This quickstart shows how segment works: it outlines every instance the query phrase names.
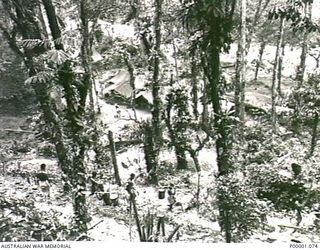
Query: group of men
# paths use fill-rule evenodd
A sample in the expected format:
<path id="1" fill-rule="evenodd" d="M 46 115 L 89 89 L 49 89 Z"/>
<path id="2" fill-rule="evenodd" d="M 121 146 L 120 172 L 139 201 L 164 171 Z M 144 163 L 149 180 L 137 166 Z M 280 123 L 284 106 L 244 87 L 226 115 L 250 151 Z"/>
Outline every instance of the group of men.
<path id="1" fill-rule="evenodd" d="M 46 163 L 45 165 L 44 163 L 40 165 L 40 171 L 35 175 L 36 177 L 36 181 L 35 181 L 39 186 L 40 190 L 49 198 L 50 198 L 50 183 L 48 175 L 46 171 Z M 91 187 L 91 195 L 95 194 L 96 192 L 103 191 L 103 185 L 97 181 L 97 177 L 98 177 L 96 172 L 93 172 L 91 179 L 90 177 Z M 170 184 L 167 191 L 168 192 L 168 196 L 169 210 L 172 210 L 173 206 L 176 202 L 175 195 L 175 189 L 173 184 Z M 126 189 L 129 193 L 130 195 L 135 196 L 136 194 L 134 190 L 134 184 L 135 180 L 137 177 L 132 173 L 129 178 L 126 184 Z"/>

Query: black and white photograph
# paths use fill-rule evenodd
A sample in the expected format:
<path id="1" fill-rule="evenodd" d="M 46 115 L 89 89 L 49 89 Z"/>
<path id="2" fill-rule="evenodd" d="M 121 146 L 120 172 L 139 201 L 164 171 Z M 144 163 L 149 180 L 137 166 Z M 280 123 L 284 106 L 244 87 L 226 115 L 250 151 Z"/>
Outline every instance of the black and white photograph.
<path id="1" fill-rule="evenodd" d="M 86 248 L 117 249 L 111 242 L 125 244 L 124 249 L 139 245 L 149 249 L 154 246 L 190 248 L 237 246 L 229 243 L 242 243 L 247 247 L 283 244 L 287 248 L 320 248 L 320 25 L 320 0 L 0 0 L 0 248 L 23 249 L 30 248 L 79 249 L 71 244 L 85 244 Z"/>

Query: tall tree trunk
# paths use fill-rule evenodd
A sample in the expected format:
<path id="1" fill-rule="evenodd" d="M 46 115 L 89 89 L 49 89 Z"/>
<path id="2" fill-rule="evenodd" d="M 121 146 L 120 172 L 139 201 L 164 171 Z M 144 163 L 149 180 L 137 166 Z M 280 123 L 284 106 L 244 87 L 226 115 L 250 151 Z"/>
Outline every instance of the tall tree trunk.
<path id="1" fill-rule="evenodd" d="M 58 160 L 63 172 L 62 178 L 65 184 L 64 191 L 69 191 L 71 187 L 70 178 L 71 174 L 70 169 L 71 160 L 68 156 L 68 150 L 69 150 L 64 141 L 65 136 L 63 127 L 59 118 L 61 116 L 61 112 L 59 111 L 55 102 L 50 96 L 49 90 L 51 85 L 48 82 L 42 83 L 37 82 L 31 85 L 35 92 L 37 100 L 39 104 L 46 124 L 48 128 L 51 128 L 51 134 L 50 141 L 54 144 L 58 158 Z M 38 24 L 33 21 L 34 16 L 28 16 L 32 13 L 32 9 L 22 15 L 23 11 L 18 9 L 23 7 L 17 3 L 19 2 L 13 1 L 17 4 L 16 13 L 12 12 L 9 6 L 7 6 L 7 11 L 11 18 L 21 30 L 21 33 L 24 39 L 41 39 L 40 29 L 36 27 L 30 27 Z M 39 51 L 37 50 L 30 50 L 26 49 L 23 51 L 20 50 L 15 36 L 11 36 L 9 32 L 3 27 L 1 27 L 4 34 L 12 50 L 23 59 L 28 72 L 29 77 L 36 76 L 37 72 L 33 58 Z M 19 14 L 20 18 L 14 17 Z M 19 23 L 23 20 L 24 24 Z M 10 4 L 7 1 L 6 4 Z"/>
<path id="2" fill-rule="evenodd" d="M 252 27 L 248 29 L 249 33 L 248 31 L 246 46 L 246 49 L 247 53 L 249 52 L 251 44 L 252 39 L 252 35 L 253 35 L 256 29 L 256 26 L 260 17 L 260 16 L 262 5 L 263 0 L 259 0 L 255 9 L 255 12 L 253 20 Z M 241 20 L 242 22 L 242 18 L 240 16 Z M 240 10 L 241 13 L 243 11 L 241 10 Z M 241 0 L 241 4 L 242 6 L 242 2 Z M 242 7 L 240 8 L 242 9 Z"/>
<path id="3" fill-rule="evenodd" d="M 55 144 L 60 165 L 64 174 L 63 177 L 72 190 L 74 199 L 74 210 L 76 223 L 75 234 L 87 233 L 87 224 L 88 220 L 85 193 L 86 188 L 85 153 L 87 149 L 87 144 L 83 141 L 84 129 L 82 123 L 78 121 L 83 119 L 84 111 L 84 104 L 82 105 L 78 101 L 79 92 L 81 92 L 80 97 L 87 92 L 86 86 L 81 89 L 75 88 L 75 75 L 69 61 L 66 61 L 61 67 L 57 69 L 56 83 L 63 87 L 64 92 L 64 96 L 67 102 L 66 112 L 58 110 L 56 102 L 61 100 L 53 100 L 50 96 L 49 89 L 49 85 L 41 83 L 34 83 L 33 85 L 47 125 L 52 128 L 52 140 Z M 13 19 L 24 39 L 41 39 L 39 24 L 34 19 L 32 7 L 28 6 L 29 10 L 25 12 L 25 8 L 19 0 L 14 1 L 16 8 L 14 14 L 11 8 L 8 9 L 12 19 Z M 56 49 L 63 49 L 60 29 L 58 25 L 54 6 L 50 0 L 42 0 L 45 8 L 51 33 Z M 30 76 L 37 74 L 33 59 L 34 56 L 44 52 L 45 47 L 42 47 L 18 53 L 23 55 Z M 60 116 L 65 126 L 59 124 Z M 13 46 L 15 49 L 19 46 Z"/>
<path id="4" fill-rule="evenodd" d="M 84 72 L 82 80 L 83 86 L 80 90 L 80 106 L 85 107 L 88 95 L 92 90 L 94 80 L 93 77 L 93 73 L 91 65 L 92 59 L 92 41 L 90 33 L 89 20 L 89 14 L 90 10 L 89 3 L 91 1 L 85 0 L 80 0 L 80 9 L 81 31 L 82 36 L 81 51 L 81 57 L 82 65 Z M 93 100 L 94 99 L 90 98 L 90 107 L 94 112 L 94 105 Z M 82 111 L 84 112 L 84 107 Z"/>
<path id="5" fill-rule="evenodd" d="M 160 51 L 161 41 L 161 29 L 162 7 L 162 0 L 155 0 L 154 32 L 155 32 L 155 42 L 154 49 L 155 53 L 153 59 L 153 78 L 152 91 L 153 99 L 152 120 L 153 140 L 152 169 L 152 174 L 155 175 L 158 168 L 159 162 L 159 156 L 162 139 L 161 119 L 162 109 L 162 103 L 160 93 L 160 57 L 161 49 Z M 150 179 L 156 182 L 152 184 L 157 184 L 157 179 L 154 175 L 154 177 Z"/>
<path id="6" fill-rule="evenodd" d="M 169 136 L 172 144 L 174 148 L 177 161 L 177 169 L 180 170 L 187 169 L 188 163 L 187 165 L 186 152 L 186 142 L 182 136 L 178 134 L 184 134 L 186 128 L 184 124 L 181 124 L 181 121 L 176 121 L 174 125 L 171 122 L 172 115 L 171 117 L 171 112 L 173 108 L 173 103 L 178 101 L 175 99 L 177 98 L 175 93 L 169 93 L 166 99 L 167 99 L 166 112 L 165 118 L 166 126 L 169 132 Z M 186 116 L 185 112 L 181 111 L 182 106 L 178 107 L 176 103 L 175 108 L 176 109 L 178 114 L 176 115 L 179 117 Z"/>
<path id="7" fill-rule="evenodd" d="M 204 73 L 202 77 L 203 79 L 203 87 L 201 100 L 202 106 L 201 123 L 204 128 L 208 128 L 209 126 L 209 112 L 208 108 L 209 100 L 209 89 L 207 77 L 205 73 Z M 202 55 L 201 64 L 203 65 L 207 64 L 206 63 Z"/>
<path id="8" fill-rule="evenodd" d="M 63 172 L 62 179 L 64 182 L 64 191 L 68 193 L 71 189 L 71 185 L 70 181 L 71 171 L 69 167 L 71 163 L 68 154 L 68 149 L 64 142 L 64 134 L 63 129 L 61 126 L 61 121 L 57 119 L 59 112 L 55 105 L 54 101 L 50 100 L 50 96 L 47 91 L 47 84 L 43 83 L 36 83 L 32 86 L 35 92 L 43 114 L 45 122 L 52 129 L 50 141 L 54 144 L 60 166 Z"/>
<path id="9" fill-rule="evenodd" d="M 232 1 L 220 2 L 219 0 L 221 10 L 225 9 L 221 6 L 227 5 L 228 12 L 222 20 L 220 16 L 217 17 L 211 13 L 210 14 L 208 24 L 208 32 L 210 39 L 206 48 L 204 58 L 205 63 L 203 68 L 209 83 L 210 99 L 213 111 L 214 123 L 213 121 L 214 132 L 217 134 L 216 139 L 216 150 L 218 170 L 220 178 L 224 178 L 234 170 L 231 162 L 232 156 L 231 152 L 232 146 L 231 129 L 230 122 L 228 125 L 228 118 L 224 113 L 221 106 L 221 89 L 219 85 L 221 79 L 220 62 L 220 52 L 222 48 L 221 40 L 231 31 L 232 23 L 232 19 L 234 12 L 236 1 Z M 218 201 L 220 226 L 224 232 L 226 242 L 229 243 L 232 241 L 232 227 L 231 229 L 232 222 L 230 216 L 232 212 L 229 206 L 224 205 L 232 202 L 229 196 L 223 194 L 222 190 L 226 187 L 220 186 L 218 192 Z"/>
<path id="10" fill-rule="evenodd" d="M 153 171 L 153 133 L 152 126 L 149 122 L 145 122 L 147 123 L 143 124 L 144 137 L 143 146 L 145 158 L 146 165 L 146 169 L 148 174 L 150 184 L 151 183 L 157 183 L 157 176 Z"/>
<path id="11" fill-rule="evenodd" d="M 159 143 L 162 137 L 161 124 L 161 115 L 162 103 L 160 93 L 160 60 L 161 48 L 160 50 L 161 42 L 161 29 L 162 7 L 162 0 L 155 0 L 155 15 L 154 19 L 155 41 L 155 47 L 154 45 L 155 54 L 153 60 L 153 78 L 152 91 L 154 102 L 152 113 L 152 123 L 154 131 L 155 140 L 158 140 L 157 144 Z"/>
<path id="12" fill-rule="evenodd" d="M 114 142 L 113 135 L 112 131 L 109 131 L 108 133 L 109 145 L 111 153 L 112 163 L 113 161 L 114 173 L 116 182 L 120 187 L 121 185 L 121 181 L 120 177 L 119 172 L 117 161 L 116 154 L 115 144 Z"/>
<path id="13" fill-rule="evenodd" d="M 38 10 L 39 14 L 38 13 L 40 24 L 41 22 L 42 33 L 43 33 L 46 40 L 49 40 L 49 36 L 48 31 L 47 29 L 45 20 L 43 14 L 42 6 L 39 4 Z"/>
<path id="14" fill-rule="evenodd" d="M 247 3 L 246 0 L 241 0 L 241 7 L 240 14 L 241 18 L 240 33 L 240 37 L 238 43 L 237 59 L 236 72 L 236 77 L 235 100 L 235 108 L 236 116 L 239 117 L 239 118 L 242 123 L 244 122 L 245 108 L 244 104 L 245 98 L 245 93 L 246 71 L 246 48 L 245 50 L 246 44 L 246 7 Z M 241 133 L 240 137 L 242 141 L 243 134 L 243 131 L 241 128 Z M 242 124 L 241 127 L 243 126 Z"/>
<path id="15" fill-rule="evenodd" d="M 319 118 L 319 114 L 316 110 L 315 112 L 313 125 L 312 136 L 310 151 L 310 156 L 312 156 L 314 152 L 317 142 L 318 136 L 318 132 Z"/>
<path id="16" fill-rule="evenodd" d="M 257 81 L 260 68 L 261 64 L 262 64 L 262 60 L 265 49 L 266 43 L 265 39 L 264 41 L 263 39 L 260 43 L 259 54 L 258 61 L 257 59 L 255 70 L 254 80 Z"/>
<path id="17" fill-rule="evenodd" d="M 306 67 L 306 60 L 308 52 L 308 39 L 309 37 L 308 32 L 306 29 L 304 32 L 302 45 L 301 48 L 300 63 L 298 67 L 297 74 L 296 78 L 298 82 L 298 85 L 299 89 L 302 85 L 304 80 L 305 71 Z M 305 18 L 311 19 L 312 15 L 312 3 L 306 2 L 304 4 L 304 14 Z"/>
<path id="18" fill-rule="evenodd" d="M 188 165 L 186 158 L 186 155 L 185 148 L 178 146 L 180 145 L 175 145 L 175 152 L 177 159 L 177 168 L 178 170 L 182 170 L 187 169 Z"/>
<path id="19" fill-rule="evenodd" d="M 192 55 L 191 64 L 191 78 L 192 88 L 191 92 L 192 94 L 193 112 L 195 118 L 197 121 L 199 116 L 198 107 L 198 100 L 199 102 L 198 93 L 198 83 L 197 78 L 198 74 L 197 69 L 197 65 L 195 61 L 195 57 L 193 56 Z"/>
<path id="20" fill-rule="evenodd" d="M 278 76 L 279 62 L 280 52 L 280 48 L 282 44 L 283 36 L 284 18 L 281 18 L 280 21 L 280 25 L 278 33 L 277 44 L 274 63 L 273 69 L 272 82 L 271 90 L 272 102 L 272 108 L 271 112 L 272 120 L 272 128 L 274 134 L 276 131 L 277 122 L 276 107 L 276 101 L 278 97 L 278 94 L 276 89 L 276 85 Z"/>
<path id="21" fill-rule="evenodd" d="M 219 176 L 224 176 L 232 172 L 232 165 L 230 161 L 230 150 L 232 141 L 229 137 L 231 133 L 223 115 L 221 106 L 220 102 L 221 98 L 219 91 L 219 83 L 221 75 L 220 68 L 220 57 L 219 50 L 214 46 L 210 47 L 208 62 L 209 66 L 207 74 L 209 77 L 210 94 L 210 98 L 214 113 L 214 126 L 215 130 L 218 135 L 216 141 L 216 147 L 217 161 Z M 232 241 L 230 216 L 231 210 L 224 205 L 229 198 L 222 195 L 218 195 L 219 203 L 219 210 L 221 226 L 225 234 L 225 238 L 228 243 Z"/>
<path id="22" fill-rule="evenodd" d="M 74 209 L 76 225 L 75 232 L 78 234 L 87 233 L 88 212 L 87 211 L 85 189 L 86 191 L 86 182 L 85 177 L 86 173 L 85 160 L 85 156 L 88 146 L 83 140 L 84 132 L 83 127 L 78 121 L 83 119 L 83 115 L 85 111 L 85 106 L 88 93 L 92 84 L 92 72 L 90 66 L 91 47 L 90 44 L 88 17 L 87 15 L 88 11 L 86 0 L 82 0 L 80 3 L 80 9 L 81 31 L 82 36 L 81 53 L 82 65 L 84 69 L 83 86 L 76 90 L 72 87 L 75 81 L 75 76 L 69 61 L 65 62 L 58 71 L 58 82 L 63 86 L 67 103 L 67 119 L 70 123 L 66 126 L 68 137 L 72 140 L 73 146 L 70 152 L 72 156 L 70 167 L 70 178 L 74 200 Z M 55 48 L 59 50 L 64 50 L 61 37 L 61 31 L 57 21 L 57 18 L 54 6 L 51 0 L 44 0 L 42 1 L 46 11 L 49 23 L 50 30 L 54 41 Z M 78 102 L 77 98 L 79 92 L 80 99 Z"/>
<path id="23" fill-rule="evenodd" d="M 259 20 L 263 14 L 263 13 L 267 8 L 271 0 L 266 0 L 263 5 L 263 1 L 265 0 L 259 0 L 257 4 L 256 10 L 254 16 L 252 26 L 249 30 L 249 32 L 247 36 L 246 50 L 246 54 L 250 53 L 249 52 L 253 36 L 253 35 L 258 28 L 259 27 L 258 22 Z"/>
<path id="24" fill-rule="evenodd" d="M 53 36 L 54 44 L 56 49 L 63 49 L 63 47 L 61 37 L 61 32 L 60 28 L 58 24 L 57 18 L 54 6 L 51 0 L 42 0 L 42 2 L 45 8 L 51 32 L 52 38 Z"/>
<path id="25" fill-rule="evenodd" d="M 282 91 L 281 87 L 282 79 L 282 74 L 283 60 L 285 53 L 285 43 L 283 38 L 281 46 L 281 51 L 279 57 L 278 72 L 278 76 L 277 78 L 278 82 L 277 86 L 277 90 L 280 96 L 282 96 Z"/>

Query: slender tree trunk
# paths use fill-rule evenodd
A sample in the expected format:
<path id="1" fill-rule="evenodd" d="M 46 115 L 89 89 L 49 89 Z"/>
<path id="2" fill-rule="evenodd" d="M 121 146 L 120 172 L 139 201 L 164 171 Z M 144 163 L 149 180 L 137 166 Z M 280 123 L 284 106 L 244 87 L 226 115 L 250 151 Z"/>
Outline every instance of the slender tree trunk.
<path id="1" fill-rule="evenodd" d="M 72 181 L 73 185 L 74 205 L 74 209 L 76 225 L 76 234 L 87 234 L 88 227 L 87 224 L 89 221 L 85 190 L 86 192 L 86 180 L 85 176 L 86 172 L 86 169 L 84 161 L 86 149 L 86 147 L 80 140 L 78 143 L 79 147 L 72 150 L 74 155 L 72 163 L 73 170 L 72 168 L 73 176 Z"/>
<path id="2" fill-rule="evenodd" d="M 177 47 L 174 39 L 172 39 L 173 54 L 174 62 L 174 66 L 175 70 L 176 78 L 179 79 L 179 75 L 178 62 L 178 49 Z"/>
<path id="3" fill-rule="evenodd" d="M 177 161 L 177 169 L 180 170 L 187 169 L 188 163 L 187 165 L 186 152 L 186 143 L 184 139 L 179 136 L 179 133 L 183 134 L 185 131 L 185 125 L 178 122 L 177 122 L 173 125 L 171 122 L 171 112 L 173 107 L 173 103 L 177 101 L 176 100 L 174 94 L 170 93 L 167 97 L 166 114 L 165 119 L 166 125 L 168 129 L 171 142 L 174 147 L 176 157 Z M 179 109 L 178 112 L 177 116 L 180 117 L 184 115 L 187 115 Z M 177 109 L 182 108 L 180 107 L 176 107 Z"/>
<path id="4" fill-rule="evenodd" d="M 282 43 L 283 37 L 284 18 L 281 18 L 280 21 L 280 25 L 278 33 L 277 44 L 275 56 L 273 71 L 272 80 L 271 92 L 272 98 L 272 108 L 271 112 L 272 120 L 272 128 L 274 134 L 276 131 L 277 116 L 276 113 L 276 101 L 278 97 L 278 92 L 277 94 L 276 86 L 278 74 L 279 65 L 280 49 Z"/>
<path id="5" fill-rule="evenodd" d="M 217 161 L 219 176 L 224 176 L 231 172 L 232 172 L 232 166 L 230 160 L 230 150 L 232 141 L 229 137 L 231 133 L 227 127 L 222 112 L 220 101 L 221 97 L 220 98 L 219 88 L 218 88 L 221 75 L 220 68 L 220 56 L 219 51 L 216 47 L 212 46 L 209 51 L 210 55 L 208 59 L 210 60 L 209 65 L 210 74 L 208 71 L 210 90 L 210 98 L 214 113 L 214 127 L 217 134 L 219 135 L 216 140 L 216 147 Z M 221 226 L 225 234 L 226 243 L 230 243 L 232 241 L 231 226 L 230 216 L 231 210 L 224 205 L 229 198 L 222 195 L 218 195 L 219 205 L 219 210 Z"/>
<path id="6" fill-rule="evenodd" d="M 109 131 L 108 134 L 109 143 L 111 154 L 114 170 L 115 178 L 116 182 L 120 187 L 121 185 L 121 181 L 120 177 L 119 172 L 117 161 L 116 154 L 115 144 L 113 139 L 113 135 L 112 131 Z"/>
<path id="7" fill-rule="evenodd" d="M 153 80 L 152 91 L 154 102 L 152 116 L 152 124 L 153 126 L 155 139 L 158 145 L 162 137 L 161 124 L 161 115 L 162 103 L 160 93 L 160 56 L 161 52 L 160 48 L 161 44 L 161 29 L 162 7 L 162 0 L 155 0 L 155 15 L 154 19 L 155 41 L 155 47 L 154 45 L 155 54 L 153 60 L 154 65 L 153 66 Z"/>
<path id="8" fill-rule="evenodd" d="M 35 92 L 42 111 L 44 116 L 45 122 L 52 128 L 51 134 L 53 135 L 50 140 L 55 146 L 56 151 L 59 163 L 61 167 L 63 173 L 62 178 L 64 182 L 64 191 L 69 192 L 71 188 L 70 178 L 71 174 L 69 167 L 71 163 L 68 154 L 68 149 L 64 142 L 64 136 L 63 129 L 59 120 L 57 120 L 57 115 L 59 112 L 57 108 L 53 106 L 54 102 L 50 98 L 49 93 L 48 95 L 46 84 L 42 83 L 36 83 L 32 86 Z"/>
<path id="9" fill-rule="evenodd" d="M 317 111 L 316 111 L 314 116 L 314 120 L 313 127 L 312 136 L 310 152 L 310 156 L 312 156 L 314 152 L 317 142 L 318 136 L 318 131 L 319 119 L 319 115 Z"/>
<path id="10" fill-rule="evenodd" d="M 65 62 L 58 71 L 58 80 L 64 88 L 66 101 L 67 101 L 67 119 L 69 123 L 66 128 L 69 139 L 71 139 L 73 144 L 71 151 L 72 158 L 70 166 L 71 171 L 70 178 L 74 200 L 74 208 L 76 224 L 76 231 L 78 234 L 87 233 L 88 213 L 86 203 L 86 197 L 85 193 L 86 187 L 85 174 L 86 176 L 85 156 L 88 146 L 83 140 L 84 133 L 83 126 L 79 124 L 79 120 L 83 120 L 83 115 L 85 111 L 86 100 L 92 84 L 92 73 L 90 63 L 91 50 L 88 19 L 88 9 L 86 0 L 82 0 L 80 3 L 80 9 L 81 31 L 83 38 L 81 46 L 81 53 L 82 65 L 84 69 L 83 84 L 79 89 L 74 89 L 75 76 L 69 61 Z M 51 0 L 43 0 L 43 2 L 47 15 L 51 32 L 54 42 L 55 48 L 63 51 L 63 47 L 60 28 L 58 24 L 54 6 Z M 76 98 L 80 95 L 79 102 Z"/>
<path id="11" fill-rule="evenodd" d="M 260 42 L 259 54 L 258 61 L 257 59 L 255 70 L 254 80 L 257 81 L 260 68 L 261 64 L 262 64 L 262 60 L 263 56 L 265 50 L 266 42 L 265 40 L 262 40 L 261 44 Z"/>
<path id="12" fill-rule="evenodd" d="M 277 80 L 278 80 L 277 90 L 280 96 L 282 96 L 281 84 L 282 78 L 282 74 L 283 60 L 285 53 L 285 44 L 284 40 L 282 40 L 281 49 L 281 51 L 279 57 L 278 74 Z"/>
<path id="13" fill-rule="evenodd" d="M 49 91 L 49 84 L 37 83 L 33 84 L 35 91 L 47 125 L 52 128 L 52 141 L 54 142 L 59 160 L 63 173 L 63 178 L 68 185 L 67 186 L 72 188 L 74 200 L 74 210 L 76 223 L 75 234 L 87 233 L 87 224 L 88 220 L 85 194 L 86 186 L 85 176 L 86 172 L 84 163 L 87 146 L 83 139 L 84 132 L 83 127 L 79 122 L 83 117 L 84 111 L 84 105 L 80 105 L 78 101 L 79 92 L 85 93 L 87 89 L 75 89 L 75 75 L 69 61 L 66 61 L 57 71 L 56 83 L 62 86 L 64 90 L 64 96 L 67 102 L 67 107 L 65 112 L 59 111 L 56 104 L 57 100 L 51 99 Z M 24 7 L 19 0 L 13 2 L 17 5 L 14 14 L 10 8 L 8 10 L 11 15 L 24 39 L 41 39 L 41 29 L 37 26 L 39 25 L 32 14 L 34 13 L 31 8 L 25 11 Z M 60 29 L 58 25 L 54 6 L 50 0 L 43 0 L 42 2 L 45 8 L 51 33 L 56 49 L 63 49 Z M 44 52 L 46 47 L 34 49 L 18 53 L 23 55 L 30 76 L 37 74 L 33 59 L 34 56 Z M 63 122 L 64 126 L 60 125 L 60 115 Z M 12 46 L 17 49 L 19 46 Z M 27 4 L 30 2 L 23 2 Z"/>
<path id="14" fill-rule="evenodd" d="M 249 52 L 253 36 L 253 35 L 258 28 L 259 26 L 258 24 L 259 20 L 268 6 L 271 0 L 266 0 L 263 5 L 263 0 L 259 0 L 257 5 L 253 20 L 252 26 L 247 36 L 246 50 L 246 54 L 250 53 Z"/>
<path id="15" fill-rule="evenodd" d="M 191 60 L 191 75 L 192 91 L 191 89 L 192 94 L 193 112 L 195 118 L 197 121 L 199 116 L 198 107 L 198 87 L 197 74 L 198 76 L 197 68 L 197 64 L 196 64 L 194 56 L 193 56 Z"/>
<path id="16" fill-rule="evenodd" d="M 156 170 L 154 167 L 154 153 L 153 146 L 154 148 L 153 134 L 153 130 L 152 125 L 148 122 L 146 122 L 143 127 L 144 133 L 144 141 L 143 146 L 145 157 L 147 173 L 148 173 L 149 181 L 151 184 L 155 184 L 158 182 L 157 173 L 153 171 L 157 171 Z"/>
<path id="17" fill-rule="evenodd" d="M 152 132 L 153 140 L 153 155 L 152 153 L 153 159 L 153 168 L 152 173 L 155 175 L 158 168 L 159 160 L 159 156 L 162 139 L 161 119 L 162 109 L 162 103 L 160 93 L 160 57 L 161 49 L 160 51 L 161 41 L 161 29 L 162 7 L 162 0 L 155 0 L 155 13 L 154 22 L 155 40 L 155 44 L 154 48 L 155 54 L 153 58 L 153 80 L 152 89 L 153 101 L 152 118 L 152 122 L 153 134 Z M 150 178 L 155 181 L 158 179 L 156 178 Z M 158 184 L 154 183 L 152 184 Z"/>
<path id="18" fill-rule="evenodd" d="M 247 37 L 246 49 L 247 53 L 249 52 L 251 44 L 252 39 L 252 35 L 254 34 L 256 27 L 257 24 L 260 17 L 260 16 L 262 5 L 263 0 L 259 0 L 257 4 L 256 10 L 254 15 L 252 27 L 249 30 Z M 242 5 L 242 2 L 241 3 Z M 241 19 L 242 21 L 242 18 Z"/>
<path id="19" fill-rule="evenodd" d="M 49 37 L 48 30 L 47 31 L 46 23 L 44 19 L 42 8 L 43 7 L 39 4 L 38 10 L 39 14 L 38 13 L 40 23 L 41 23 L 42 32 L 43 32 L 45 39 L 47 39 L 48 41 Z"/>
<path id="20" fill-rule="evenodd" d="M 51 34 L 54 40 L 54 42 L 56 49 L 63 49 L 63 47 L 61 37 L 61 32 L 60 28 L 58 24 L 54 6 L 51 0 L 42 0 L 42 2 L 45 8 L 49 24 L 50 30 L 51 30 Z"/>
<path id="21" fill-rule="evenodd" d="M 90 9 L 88 0 L 80 0 L 80 9 L 81 31 L 82 37 L 81 50 L 81 54 L 82 66 L 84 70 L 84 74 L 82 80 L 83 86 L 85 87 L 80 88 L 80 106 L 85 107 L 88 95 L 92 90 L 94 80 L 93 77 L 93 73 L 91 65 L 92 59 L 92 45 L 90 32 L 89 21 L 89 15 Z M 90 107 L 94 114 L 94 107 L 93 98 L 89 98 L 90 100 Z"/>
<path id="22" fill-rule="evenodd" d="M 61 125 L 62 121 L 58 118 L 61 117 L 61 113 L 58 109 L 55 101 L 51 98 L 49 93 L 50 85 L 49 83 L 39 83 L 37 82 L 31 85 L 35 92 L 37 100 L 40 106 L 46 124 L 51 130 L 51 134 L 50 141 L 54 144 L 58 158 L 58 160 L 63 172 L 62 178 L 65 184 L 64 191 L 69 191 L 71 187 L 70 179 L 71 173 L 70 168 L 71 160 L 68 156 L 68 148 L 64 142 L 65 135 L 63 127 Z M 9 33 L 3 28 L 3 32 L 12 50 L 23 59 L 29 75 L 30 77 L 36 75 L 37 71 L 34 64 L 33 57 L 38 51 L 28 50 L 21 51 L 17 44 L 16 37 L 11 37 Z M 22 11 L 19 11 L 17 6 L 16 12 L 20 13 L 20 18 L 15 18 L 15 14 L 8 9 L 7 10 L 11 18 L 15 21 L 17 26 L 23 29 L 22 35 L 24 39 L 38 39 L 42 36 L 36 32 L 41 29 L 29 26 L 37 24 L 33 22 L 33 16 L 30 21 L 28 15 L 21 15 Z M 28 28 L 30 32 L 25 32 Z M 28 14 L 32 13 L 29 9 Z M 19 23 L 23 20 L 24 24 Z"/>
<path id="23" fill-rule="evenodd" d="M 208 128 L 209 124 L 209 114 L 208 105 L 209 101 L 208 94 L 208 85 L 207 81 L 206 74 L 203 74 L 203 88 L 201 100 L 202 104 L 201 125 L 202 124 L 203 127 Z M 202 58 L 202 65 L 205 65 L 205 63 Z"/>
<path id="24" fill-rule="evenodd" d="M 222 178 L 233 172 L 232 156 L 231 152 L 232 146 L 231 129 L 230 123 L 228 124 L 228 118 L 224 113 L 221 106 L 221 96 L 219 84 L 221 79 L 220 62 L 221 38 L 225 37 L 225 32 L 230 32 L 231 28 L 232 19 L 234 12 L 236 1 L 226 2 L 230 11 L 223 21 L 219 18 L 216 18 L 214 15 L 209 17 L 208 28 L 208 32 L 210 39 L 203 56 L 203 67 L 206 77 L 208 78 L 210 99 L 213 111 L 214 122 L 213 123 L 214 131 L 217 136 L 216 139 L 216 150 L 218 170 L 219 176 Z M 230 243 L 232 240 L 231 220 L 230 216 L 232 212 L 229 205 L 229 207 L 224 205 L 224 204 L 232 202 L 229 196 L 223 194 L 224 187 L 218 187 L 218 196 L 219 218 L 220 226 L 224 233 L 226 242 Z"/>
<path id="25" fill-rule="evenodd" d="M 307 41 L 307 34 L 304 35 L 303 43 L 301 51 L 300 60 L 300 64 L 298 68 L 297 76 L 296 78 L 298 82 L 298 87 L 301 87 L 303 83 L 304 79 L 305 70 L 306 66 L 306 58 L 308 49 L 308 45 L 306 39 Z"/>
<path id="26" fill-rule="evenodd" d="M 197 173 L 197 190 L 196 194 L 197 208 L 199 208 L 199 201 L 201 189 L 200 184 L 201 173 L 201 169 L 198 157 L 198 152 L 200 152 L 192 149 L 189 149 L 189 151 L 190 155 L 194 162 Z M 199 149 L 200 151 L 200 148 Z"/>
<path id="27" fill-rule="evenodd" d="M 237 61 L 236 70 L 236 78 L 235 101 L 235 108 L 236 116 L 239 117 L 239 118 L 242 123 L 244 122 L 245 108 L 244 104 L 245 98 L 245 93 L 246 71 L 246 31 L 246 0 L 241 0 L 241 7 L 240 14 L 241 18 L 240 33 L 240 37 L 238 43 Z M 243 136 L 243 131 L 241 130 L 242 131 L 240 136 L 241 140 Z"/>
<path id="28" fill-rule="evenodd" d="M 298 82 L 298 85 L 299 89 L 302 85 L 304 80 L 305 71 L 306 67 L 306 60 L 308 52 L 308 40 L 309 36 L 308 35 L 308 31 L 304 31 L 302 46 L 301 51 L 300 59 L 300 63 L 298 67 L 297 74 L 296 78 Z M 305 14 L 305 18 L 307 18 L 311 19 L 312 15 L 312 3 L 305 2 L 304 4 Z"/>
<path id="29" fill-rule="evenodd" d="M 230 158 L 229 151 L 231 145 L 228 144 L 232 142 L 228 139 L 228 130 L 227 125 L 224 121 L 224 118 L 220 101 L 221 101 L 219 90 L 219 83 L 221 75 L 220 66 L 220 55 L 219 51 L 215 48 L 211 48 L 210 54 L 210 58 L 211 62 L 209 62 L 210 68 L 210 82 L 209 80 L 210 88 L 210 98 L 214 113 L 214 125 L 216 130 L 219 135 L 216 141 L 216 145 L 217 157 L 219 173 L 220 175 L 224 175 L 228 173 L 232 170 L 230 162 Z"/>
<path id="30" fill-rule="evenodd" d="M 130 202 L 131 202 L 130 206 L 132 206 L 136 223 L 137 229 L 139 236 L 139 238 L 141 242 L 145 242 L 146 240 L 144 236 L 143 235 L 143 228 L 142 228 L 138 213 L 138 210 L 136 204 L 135 195 L 130 192 L 129 191 L 130 197 Z"/>
<path id="31" fill-rule="evenodd" d="M 188 164 L 186 159 L 186 155 L 185 148 L 181 147 L 180 145 L 176 144 L 175 147 L 175 151 L 177 159 L 177 168 L 178 170 L 182 170 L 187 169 Z"/>

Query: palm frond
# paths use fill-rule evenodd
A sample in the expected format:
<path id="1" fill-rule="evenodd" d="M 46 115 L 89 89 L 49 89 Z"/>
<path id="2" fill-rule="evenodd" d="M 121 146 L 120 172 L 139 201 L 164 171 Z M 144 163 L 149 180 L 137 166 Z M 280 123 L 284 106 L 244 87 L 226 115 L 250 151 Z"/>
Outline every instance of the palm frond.
<path id="1" fill-rule="evenodd" d="M 42 72 L 38 72 L 36 75 L 29 77 L 26 81 L 25 79 L 25 84 L 28 85 L 34 84 L 37 83 L 45 83 L 51 80 L 53 76 L 51 72 L 45 71 L 40 71 Z"/>
<path id="2" fill-rule="evenodd" d="M 53 63 L 59 65 L 61 65 L 66 62 L 69 58 L 69 56 L 65 51 L 61 50 L 50 50 L 48 53 L 48 60 Z"/>
<path id="3" fill-rule="evenodd" d="M 30 50 L 35 48 L 38 47 L 45 45 L 45 42 L 43 40 L 39 39 L 24 39 L 23 41 L 22 39 L 21 45 L 23 48 L 28 49 Z"/>

